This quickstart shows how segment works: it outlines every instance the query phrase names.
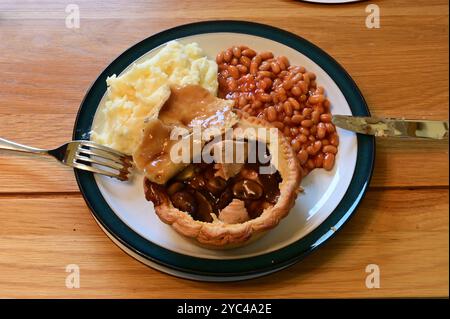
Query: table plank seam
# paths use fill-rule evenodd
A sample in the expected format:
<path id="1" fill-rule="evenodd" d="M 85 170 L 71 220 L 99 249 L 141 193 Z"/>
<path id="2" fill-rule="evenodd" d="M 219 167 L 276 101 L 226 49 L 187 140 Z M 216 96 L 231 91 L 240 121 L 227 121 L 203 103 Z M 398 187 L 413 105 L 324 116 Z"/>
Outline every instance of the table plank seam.
<path id="1" fill-rule="evenodd" d="M 49 191 L 41 192 L 37 191 L 15 192 L 0 192 L 0 199 L 5 198 L 15 198 L 26 197 L 35 198 L 44 197 L 42 198 L 51 197 L 78 197 L 82 196 L 81 191 L 61 191 L 47 192 Z M 450 185 L 424 185 L 404 186 L 401 185 L 397 186 L 369 186 L 369 191 L 373 191 L 398 190 L 446 190 L 450 189 Z"/>

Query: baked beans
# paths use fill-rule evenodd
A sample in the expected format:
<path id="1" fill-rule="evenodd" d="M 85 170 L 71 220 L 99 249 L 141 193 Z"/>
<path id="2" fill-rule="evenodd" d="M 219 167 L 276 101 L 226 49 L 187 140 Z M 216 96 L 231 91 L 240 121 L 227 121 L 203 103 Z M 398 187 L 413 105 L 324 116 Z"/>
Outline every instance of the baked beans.
<path id="1" fill-rule="evenodd" d="M 219 97 L 234 100 L 236 107 L 251 115 L 264 118 L 283 133 L 296 153 L 302 168 L 303 175 L 307 175 L 312 169 L 321 168 L 328 170 L 333 168 L 336 154 L 338 150 L 339 140 L 335 126 L 331 123 L 330 103 L 325 94 L 324 88 L 317 84 L 315 74 L 307 71 L 304 67 L 291 65 L 287 57 L 283 56 L 274 57 L 273 53 L 268 51 L 258 52 L 246 46 L 234 46 L 217 54 L 216 60 L 218 67 Z"/>

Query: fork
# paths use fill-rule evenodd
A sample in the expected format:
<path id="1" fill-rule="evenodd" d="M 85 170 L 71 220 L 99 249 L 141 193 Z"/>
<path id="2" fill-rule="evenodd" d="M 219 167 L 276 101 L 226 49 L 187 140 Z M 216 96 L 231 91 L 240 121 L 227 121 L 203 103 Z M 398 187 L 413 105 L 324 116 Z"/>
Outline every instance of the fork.
<path id="1" fill-rule="evenodd" d="M 79 140 L 66 143 L 55 149 L 50 150 L 31 147 L 20 144 L 0 138 L 0 150 L 5 150 L 52 157 L 66 165 L 74 168 L 112 177 L 124 181 L 128 180 L 132 163 L 132 157 L 113 149 L 87 140 Z"/>

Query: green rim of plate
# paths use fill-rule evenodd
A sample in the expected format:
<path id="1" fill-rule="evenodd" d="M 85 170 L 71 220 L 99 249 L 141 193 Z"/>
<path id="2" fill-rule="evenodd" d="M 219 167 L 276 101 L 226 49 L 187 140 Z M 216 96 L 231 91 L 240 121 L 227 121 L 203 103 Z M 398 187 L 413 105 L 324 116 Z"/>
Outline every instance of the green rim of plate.
<path id="1" fill-rule="evenodd" d="M 81 193 L 96 218 L 108 232 L 129 249 L 146 259 L 169 268 L 190 274 L 222 277 L 252 275 L 276 270 L 300 260 L 319 247 L 336 233 L 355 211 L 367 189 L 372 175 L 375 153 L 375 142 L 374 137 L 357 134 L 358 148 L 356 166 L 350 185 L 340 203 L 325 221 L 305 237 L 279 250 L 254 257 L 228 260 L 198 258 L 178 253 L 164 248 L 140 236 L 123 222 L 113 211 L 102 196 L 92 173 L 78 170 L 74 171 Z M 151 50 L 171 40 L 199 34 L 221 32 L 242 33 L 261 37 L 276 41 L 294 49 L 308 57 L 321 67 L 335 82 L 342 92 L 355 116 L 370 116 L 366 102 L 355 83 L 346 71 L 331 57 L 319 48 L 306 40 L 294 34 L 271 26 L 245 21 L 207 21 L 178 26 L 156 34 L 134 45 L 113 61 L 99 76 L 89 90 L 81 104 L 74 126 L 73 139 L 85 139 L 89 134 L 96 110 L 107 88 L 106 83 L 107 76 L 120 73 L 137 59 Z"/>

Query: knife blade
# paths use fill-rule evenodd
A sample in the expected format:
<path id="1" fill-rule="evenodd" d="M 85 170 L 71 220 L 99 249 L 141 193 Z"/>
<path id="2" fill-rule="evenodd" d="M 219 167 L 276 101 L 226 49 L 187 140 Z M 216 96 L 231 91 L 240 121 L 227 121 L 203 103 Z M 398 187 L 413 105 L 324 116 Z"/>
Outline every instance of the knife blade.
<path id="1" fill-rule="evenodd" d="M 413 120 L 389 118 L 367 117 L 358 117 L 342 115 L 333 115 L 332 122 L 337 126 L 344 129 L 363 134 L 372 135 L 379 137 L 419 138 L 438 139 L 448 139 L 448 129 L 449 125 L 448 121 Z"/>

